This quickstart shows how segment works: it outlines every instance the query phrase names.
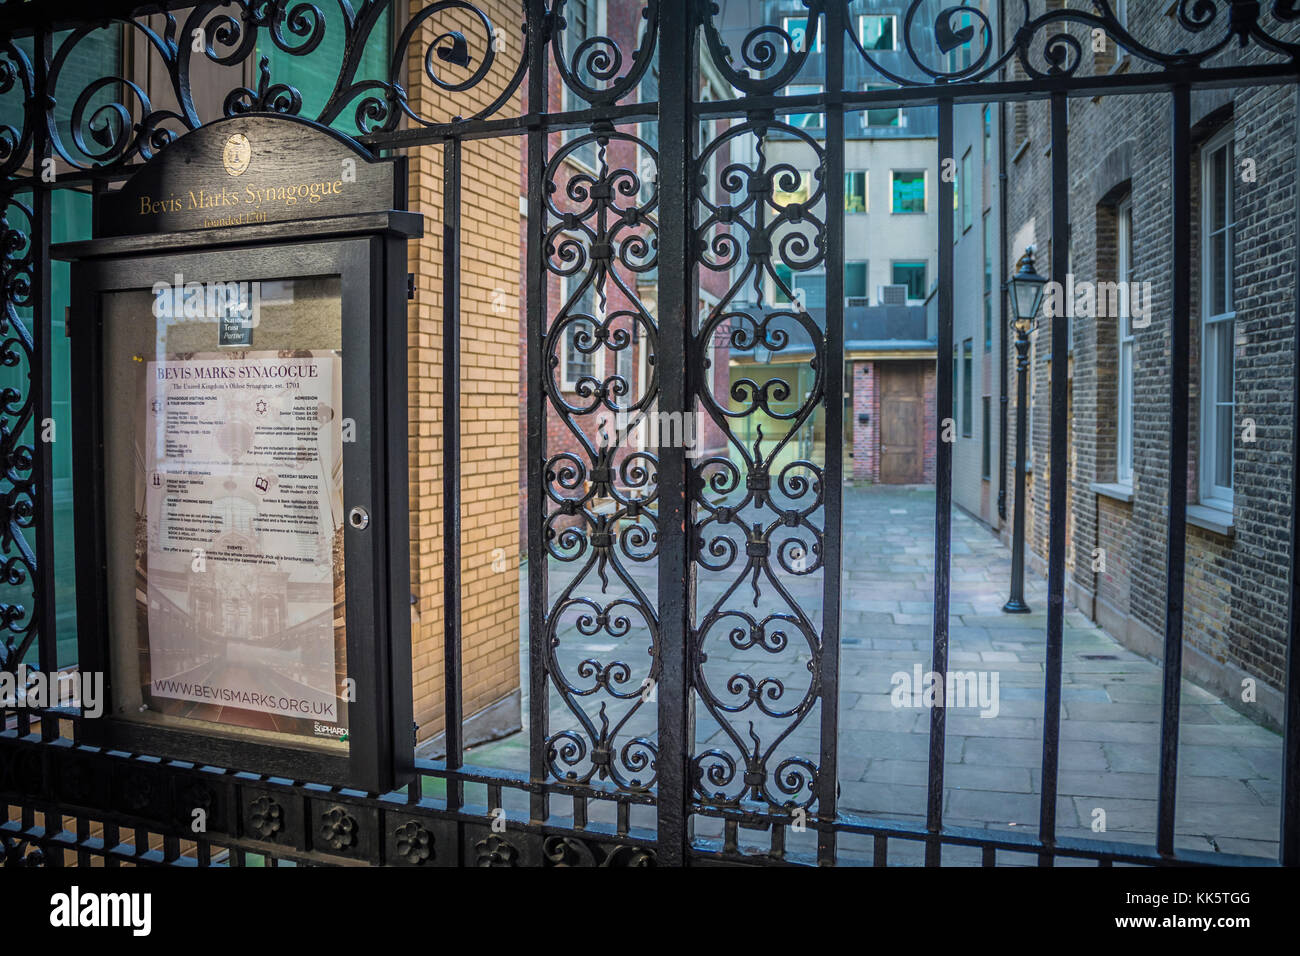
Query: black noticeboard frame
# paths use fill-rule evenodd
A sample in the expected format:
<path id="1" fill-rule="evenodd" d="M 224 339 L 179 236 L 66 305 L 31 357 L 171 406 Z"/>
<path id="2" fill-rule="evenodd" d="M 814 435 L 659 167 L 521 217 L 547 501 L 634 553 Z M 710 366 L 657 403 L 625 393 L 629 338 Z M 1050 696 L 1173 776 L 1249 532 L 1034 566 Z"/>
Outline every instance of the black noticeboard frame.
<path id="1" fill-rule="evenodd" d="M 101 718 L 82 721 L 80 743 L 202 765 L 235 768 L 275 777 L 381 793 L 403 786 L 414 776 L 414 728 L 412 712 L 407 442 L 407 240 L 422 233 L 421 217 L 395 208 L 405 197 L 404 160 L 373 161 L 345 145 L 358 164 L 366 163 L 366 186 L 375 209 L 356 208 L 367 200 L 353 196 L 348 211 L 300 220 L 104 237 L 55 247 L 55 256 L 71 261 L 73 296 L 68 325 L 72 359 L 73 465 L 79 668 L 104 674 L 106 700 L 115 701 L 112 647 L 116 639 L 109 618 L 104 446 L 130 424 L 104 418 L 104 294 L 148 289 L 179 274 L 217 283 L 338 276 L 342 299 L 342 388 L 346 416 L 355 422 L 355 440 L 343 443 L 344 577 L 347 673 L 355 682 L 355 701 L 350 703 L 347 754 L 326 752 L 305 738 L 303 745 L 256 740 L 218 725 L 179 728 L 144 722 L 109 707 Z M 338 150 L 342 141 L 330 132 L 295 120 L 268 117 L 239 121 L 239 129 L 261 144 L 288 135 L 298 151 L 317 142 L 326 153 Z M 173 146 L 139 174 L 153 184 L 174 174 L 163 165 Z M 363 528 L 346 518 L 359 507 L 370 515 Z M 173 154 L 191 166 L 193 149 Z M 295 153 L 288 152 L 284 163 L 291 168 Z"/>

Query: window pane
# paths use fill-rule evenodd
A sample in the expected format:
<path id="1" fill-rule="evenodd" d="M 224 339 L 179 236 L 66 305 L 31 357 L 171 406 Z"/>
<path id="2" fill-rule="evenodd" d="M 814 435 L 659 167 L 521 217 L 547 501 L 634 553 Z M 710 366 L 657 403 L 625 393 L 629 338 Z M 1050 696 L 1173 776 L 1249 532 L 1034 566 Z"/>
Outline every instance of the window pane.
<path id="1" fill-rule="evenodd" d="M 807 39 L 817 24 L 803 17 L 784 17 L 783 22 L 783 29 L 790 36 L 794 51 L 820 52 L 822 48 L 822 35 L 819 29 L 810 46 Z"/>
<path id="2" fill-rule="evenodd" d="M 845 264 L 844 293 L 846 297 L 865 297 L 867 293 L 867 263 L 863 262 Z"/>
<path id="3" fill-rule="evenodd" d="M 923 172 L 897 172 L 893 172 L 893 193 L 892 208 L 894 213 L 925 213 L 925 177 Z"/>
<path id="4" fill-rule="evenodd" d="M 877 50 L 890 51 L 895 50 L 894 28 L 896 19 L 892 16 L 859 16 L 859 37 L 863 48 L 869 51 Z"/>
<path id="5" fill-rule="evenodd" d="M 786 118 L 786 122 L 796 127 L 803 128 L 821 128 L 824 124 L 821 113 L 791 113 Z M 789 96 L 800 96 L 821 93 L 823 87 L 816 85 L 796 85 L 789 86 L 785 90 L 785 94 Z"/>
<path id="6" fill-rule="evenodd" d="M 1233 351 L 1234 322 L 1222 322 L 1212 326 L 1215 392 L 1213 396 L 1215 421 L 1215 484 L 1227 488 L 1232 488 L 1233 445 L 1235 438 L 1233 420 L 1234 384 Z"/>
<path id="7" fill-rule="evenodd" d="M 966 339 L 963 344 L 962 419 L 962 432 L 964 437 L 972 436 L 973 400 L 973 347 L 971 339 Z"/>
<path id="8" fill-rule="evenodd" d="M 924 299 L 926 291 L 926 263 L 894 263 L 892 269 L 892 284 L 905 284 L 908 288 L 908 299 Z"/>
<path id="9" fill-rule="evenodd" d="M 982 399 L 982 477 L 986 479 L 991 476 L 991 397 L 986 395 Z"/>
<path id="10" fill-rule="evenodd" d="M 1227 292 L 1226 253 L 1227 233 L 1221 232 L 1210 237 L 1209 263 L 1210 271 L 1210 315 L 1220 315 L 1229 311 Z"/>
<path id="11" fill-rule="evenodd" d="M 866 182 L 866 171 L 856 171 L 845 173 L 845 212 L 850 213 L 867 213 Z"/>
<path id="12" fill-rule="evenodd" d="M 788 301 L 786 290 L 793 290 L 792 271 L 788 266 L 780 265 L 776 265 L 774 270 L 779 282 L 775 292 L 775 298 L 779 301 Z"/>
<path id="13" fill-rule="evenodd" d="M 1233 410 L 1231 406 L 1221 406 L 1216 409 L 1218 438 L 1216 445 L 1215 470 L 1215 484 L 1224 488 L 1232 488 L 1233 441 L 1235 436 L 1233 430 Z"/>
<path id="14" fill-rule="evenodd" d="M 1227 147 L 1214 151 L 1212 158 L 1210 183 L 1212 194 L 1210 203 L 1211 221 L 1211 230 L 1215 231 L 1223 229 L 1227 223 L 1227 191 L 1225 187 L 1227 181 Z"/>
<path id="15" fill-rule="evenodd" d="M 795 275 L 795 282 L 796 290 L 803 290 L 803 304 L 805 308 L 824 308 L 826 304 L 826 276 L 822 273 L 801 273 Z"/>
<path id="16" fill-rule="evenodd" d="M 1132 472 L 1132 364 L 1133 348 L 1132 341 L 1120 345 L 1118 449 L 1117 478 L 1122 481 L 1130 479 Z"/>
<path id="17" fill-rule="evenodd" d="M 1234 399 L 1233 390 L 1234 385 L 1233 374 L 1233 322 L 1221 322 L 1214 327 L 1216 339 L 1215 354 L 1217 364 L 1216 373 L 1216 393 L 1215 400 L 1220 403 L 1232 404 Z"/>
<path id="18" fill-rule="evenodd" d="M 973 224 L 973 215 L 974 205 L 971 193 L 974 189 L 974 180 L 972 159 L 969 153 L 963 158 L 962 178 L 963 182 L 963 229 L 969 229 Z"/>
<path id="19" fill-rule="evenodd" d="M 774 178 L 774 201 L 779 205 L 783 206 L 795 203 L 806 203 L 811 195 L 811 173 L 807 171 L 799 172 L 799 185 L 792 191 L 784 191 L 781 187 L 791 184 L 793 180 L 788 171 L 783 171 Z"/>

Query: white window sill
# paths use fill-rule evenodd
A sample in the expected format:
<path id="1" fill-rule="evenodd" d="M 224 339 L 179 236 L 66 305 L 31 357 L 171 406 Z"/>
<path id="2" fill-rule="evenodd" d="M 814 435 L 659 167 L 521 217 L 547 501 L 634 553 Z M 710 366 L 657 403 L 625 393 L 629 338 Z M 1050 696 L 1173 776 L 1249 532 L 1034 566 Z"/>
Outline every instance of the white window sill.
<path id="1" fill-rule="evenodd" d="M 1095 493 L 1114 500 L 1126 503 L 1131 503 L 1133 499 L 1133 489 L 1131 483 L 1094 483 L 1089 487 Z"/>
<path id="2" fill-rule="evenodd" d="M 1201 504 L 1188 504 L 1186 514 L 1188 524 L 1225 536 L 1234 536 L 1233 512 L 1220 507 Z"/>

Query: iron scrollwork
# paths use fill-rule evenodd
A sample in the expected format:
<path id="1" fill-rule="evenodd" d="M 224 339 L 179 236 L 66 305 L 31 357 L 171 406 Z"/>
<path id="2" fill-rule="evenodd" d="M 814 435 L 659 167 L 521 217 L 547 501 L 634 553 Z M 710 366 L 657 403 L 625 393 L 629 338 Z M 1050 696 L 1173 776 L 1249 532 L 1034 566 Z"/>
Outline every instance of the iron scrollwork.
<path id="1" fill-rule="evenodd" d="M 556 779 L 582 783 L 606 779 L 622 790 L 645 791 L 655 785 L 656 744 L 649 734 L 623 735 L 639 714 L 653 713 L 648 692 L 659 679 L 658 620 L 654 602 L 632 571 L 632 564 L 651 568 L 658 552 L 657 460 L 652 451 L 632 446 L 633 424 L 652 410 L 659 386 L 652 362 L 658 327 L 642 300 L 637 281 L 656 269 L 657 192 L 652 171 L 658 155 L 645 139 L 605 126 L 572 139 L 553 153 L 545 172 L 547 191 L 546 270 L 564 281 L 568 294 L 539 342 L 549 371 L 542 385 L 553 415 L 563 424 L 563 435 L 543 466 L 550 507 L 543 530 L 550 557 L 559 569 L 576 568 L 547 613 L 543 652 L 550 681 L 577 724 L 553 733 L 545 742 L 548 765 Z M 643 635 L 649 663 L 641 669 L 619 659 L 605 663 L 587 656 L 568 669 L 559 657 L 565 641 L 629 642 Z M 638 348 L 647 358 L 644 382 L 627 367 Z M 639 169 L 622 168 L 615 157 L 642 157 Z M 574 160 L 594 150 L 594 170 Z M 586 705 L 588 698 L 597 703 L 593 714 Z"/>
<path id="2" fill-rule="evenodd" d="M 36 93 L 33 68 L 23 52 L 9 39 L 0 46 L 0 96 L 21 85 L 26 114 L 21 129 L 11 124 L 0 127 L 0 172 L 11 174 L 28 162 L 33 136 L 33 119 L 42 125 L 54 155 L 77 170 L 111 169 L 150 159 L 178 136 L 221 117 L 201 116 L 194 95 L 194 73 L 199 66 L 229 68 L 233 82 L 222 103 L 223 117 L 267 112 L 298 116 L 326 125 L 340 125 L 354 137 L 393 132 L 404 119 L 424 127 L 494 116 L 516 94 L 527 68 L 529 39 L 525 27 L 501 27 L 470 0 L 437 0 L 413 14 L 392 46 L 383 79 L 360 75 L 367 47 L 391 47 L 378 31 L 393 0 L 206 0 L 183 14 L 164 13 L 160 30 L 145 16 L 78 27 L 60 40 L 49 63 L 45 89 Z M 137 78 L 111 71 L 78 88 L 68 88 L 95 52 L 86 39 L 120 27 L 128 37 L 138 37 L 153 64 L 158 65 L 174 108 L 160 107 Z M 295 58 L 324 54 L 323 41 L 334 34 L 344 38 L 334 84 L 320 108 L 305 116 L 303 90 L 275 75 L 269 51 Z M 414 106 L 406 77 L 409 54 L 422 48 L 423 78 L 445 96 L 421 98 Z M 475 110 L 457 108 L 462 95 L 490 85 L 493 94 L 487 104 Z M 56 115 L 56 105 L 71 103 L 70 116 Z M 425 105 L 436 99 L 440 104 L 436 114 Z M 255 77 L 251 85 L 241 81 L 246 71 Z"/>
<path id="3" fill-rule="evenodd" d="M 701 268 L 733 277 L 725 297 L 702 318 L 693 347 L 702 355 L 721 332 L 732 352 L 771 356 L 771 361 L 793 363 L 772 371 L 756 361 L 751 374 L 734 378 L 723 401 L 709 387 L 698 388 L 696 400 L 725 436 L 727 452 L 696 462 L 694 543 L 703 612 L 694 631 L 693 682 L 704 708 L 722 730 L 723 743 L 696 753 L 693 762 L 695 792 L 706 802 L 732 804 L 751 799 L 778 808 L 808 807 L 814 802 L 819 769 L 815 759 L 790 751 L 793 736 L 820 704 L 821 634 L 805 604 L 815 604 L 817 591 L 797 596 L 789 582 L 820 583 L 825 542 L 821 519 L 826 481 L 820 466 L 803 453 L 815 413 L 825 402 L 824 370 L 828 360 L 823 325 L 815 320 L 778 266 L 794 274 L 825 263 L 825 150 L 801 128 L 759 117 L 733 127 L 704 148 L 699 161 L 705 169 L 718 155 L 754 155 L 755 163 L 728 161 L 718 176 L 722 197 L 700 187 L 694 196 L 701 215 L 696 232 Z M 799 150 L 813 171 L 806 182 L 787 154 Z M 774 134 L 784 140 L 786 159 L 772 159 Z M 703 598 L 707 581 L 722 588 L 717 598 Z M 738 668 L 755 659 L 760 676 Z M 792 355 L 796 342 L 810 348 L 810 354 Z M 799 365 L 811 373 L 806 385 L 800 385 Z M 733 147 L 752 137 L 752 152 Z"/>

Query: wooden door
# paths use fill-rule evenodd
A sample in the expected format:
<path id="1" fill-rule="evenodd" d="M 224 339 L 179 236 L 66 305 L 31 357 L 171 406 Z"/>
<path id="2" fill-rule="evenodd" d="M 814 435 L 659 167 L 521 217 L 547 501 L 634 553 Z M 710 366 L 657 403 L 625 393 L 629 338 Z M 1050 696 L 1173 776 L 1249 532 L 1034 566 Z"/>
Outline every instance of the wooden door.
<path id="1" fill-rule="evenodd" d="M 924 471 L 924 408 L 922 368 L 918 363 L 894 364 L 880 363 L 876 366 L 879 375 L 880 403 L 880 482 L 886 484 L 913 484 L 922 482 Z"/>

